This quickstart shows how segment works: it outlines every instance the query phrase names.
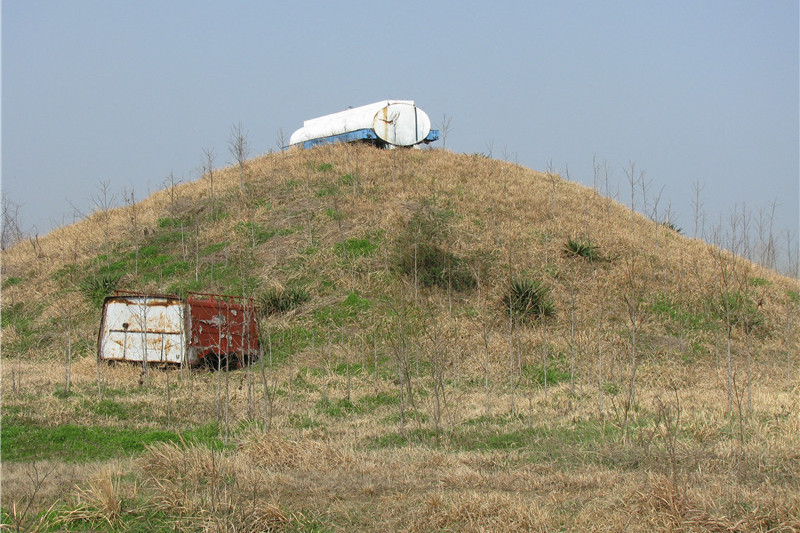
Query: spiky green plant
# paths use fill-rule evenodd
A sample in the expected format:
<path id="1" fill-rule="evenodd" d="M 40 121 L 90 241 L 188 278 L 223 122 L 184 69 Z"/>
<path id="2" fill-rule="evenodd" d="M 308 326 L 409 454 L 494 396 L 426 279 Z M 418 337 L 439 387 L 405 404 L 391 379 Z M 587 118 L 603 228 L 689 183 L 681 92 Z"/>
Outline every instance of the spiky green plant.
<path id="1" fill-rule="evenodd" d="M 541 281 L 526 278 L 512 280 L 504 297 L 503 302 L 506 313 L 510 313 L 517 319 L 523 322 L 555 315 L 555 305 L 550 293 L 550 288 Z"/>
<path id="2" fill-rule="evenodd" d="M 117 289 L 121 276 L 110 275 L 98 275 L 86 278 L 81 286 L 82 291 L 89 301 L 97 307 L 102 306 L 104 299 Z"/>
<path id="3" fill-rule="evenodd" d="M 590 261 L 594 261 L 600 258 L 596 245 L 589 239 L 584 239 L 568 237 L 568 239 L 564 247 L 564 253 L 569 256 L 578 257 L 582 257 Z"/>

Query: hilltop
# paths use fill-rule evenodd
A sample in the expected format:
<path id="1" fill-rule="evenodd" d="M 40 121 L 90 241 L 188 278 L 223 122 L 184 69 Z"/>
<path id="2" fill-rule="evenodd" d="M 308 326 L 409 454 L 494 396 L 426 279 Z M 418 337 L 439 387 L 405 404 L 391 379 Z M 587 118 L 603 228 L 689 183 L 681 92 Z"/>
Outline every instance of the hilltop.
<path id="1" fill-rule="evenodd" d="M 142 201 L 104 211 L 3 252 L 3 510 L 25 498 L 25 472 L 33 460 L 50 460 L 60 474 L 83 486 L 97 475 L 115 491 L 119 509 L 111 514 L 99 500 L 49 490 L 38 510 L 61 498 L 67 510 L 42 513 L 43 524 L 70 523 L 69 510 L 81 509 L 108 526 L 139 523 L 148 512 L 178 518 L 185 529 L 210 527 L 209 515 L 224 517 L 217 528 L 474 530 L 599 528 L 632 529 L 759 529 L 800 527 L 800 477 L 790 465 L 800 457 L 796 319 L 800 298 L 799 283 L 645 217 L 585 186 L 506 162 L 437 150 L 378 150 L 364 146 L 338 145 L 265 155 L 238 167 L 215 169 L 194 182 L 169 185 Z M 163 294 L 218 293 L 252 297 L 260 304 L 263 359 L 229 374 L 155 368 L 143 383 L 137 367 L 97 365 L 94 356 L 101 299 L 115 288 Z M 113 435 L 124 430 L 151 447 L 99 444 L 95 455 L 68 443 L 58 450 L 41 443 L 72 426 Z M 121 475 L 128 468 L 148 496 L 136 495 Z M 77 455 L 90 471 L 63 473 Z M 213 460 L 226 476 L 200 472 Z M 169 444 L 192 437 L 194 445 Z M 148 497 L 165 503 L 148 507 Z"/>

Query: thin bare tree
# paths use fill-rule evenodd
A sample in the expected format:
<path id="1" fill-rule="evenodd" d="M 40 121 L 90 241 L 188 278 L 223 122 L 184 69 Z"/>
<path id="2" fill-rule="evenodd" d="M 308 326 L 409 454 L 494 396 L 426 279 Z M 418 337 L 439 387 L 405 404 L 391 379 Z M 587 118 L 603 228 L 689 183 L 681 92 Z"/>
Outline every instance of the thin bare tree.
<path id="1" fill-rule="evenodd" d="M 716 274 L 716 296 L 721 303 L 723 315 L 726 339 L 727 369 L 727 412 L 730 417 L 732 413 L 733 403 L 733 373 L 732 350 L 732 335 L 734 320 L 731 298 L 734 282 L 735 256 L 729 254 L 723 249 L 721 241 L 721 227 L 717 227 L 713 235 L 713 243 L 708 245 L 708 250 L 714 262 Z"/>
<path id="2" fill-rule="evenodd" d="M 289 137 L 285 132 L 282 127 L 277 130 L 276 146 L 280 152 L 284 151 L 288 146 Z"/>
<path id="3" fill-rule="evenodd" d="M 442 142 L 442 149 L 445 150 L 447 137 L 451 130 L 452 117 L 450 117 L 446 114 L 442 114 L 442 119 L 439 125 Z"/>
<path id="4" fill-rule="evenodd" d="M 637 175 L 636 163 L 631 161 L 630 161 L 628 165 L 624 170 L 630 189 L 630 201 L 631 223 L 631 235 L 635 234 L 634 233 L 636 202 L 635 198 L 636 196 L 636 187 L 640 182 L 644 182 L 644 171 L 640 171 Z M 643 186 L 643 190 L 647 189 Z"/>
<path id="5" fill-rule="evenodd" d="M 793 339 L 792 334 L 794 311 L 795 303 L 791 297 L 787 300 L 786 307 L 786 336 L 785 340 L 786 348 L 786 392 L 790 394 L 791 390 L 792 350 Z"/>
<path id="6" fill-rule="evenodd" d="M 623 440 L 628 438 L 628 424 L 630 411 L 636 403 L 636 378 L 639 361 L 637 333 L 641 325 L 641 315 L 640 311 L 641 301 L 641 283 L 640 278 L 642 273 L 634 255 L 625 260 L 626 276 L 625 282 L 627 291 L 622 296 L 627 309 L 630 333 L 630 362 L 631 368 L 627 398 L 623 407 Z"/>
<path id="7" fill-rule="evenodd" d="M 204 177 L 208 175 L 210 190 L 211 214 L 212 219 L 215 217 L 215 205 L 214 182 L 214 174 L 213 176 L 214 166 L 215 152 L 214 148 L 203 148 L 203 161 L 201 165 L 201 172 Z"/>
<path id="8" fill-rule="evenodd" d="M 23 239 L 24 235 L 20 225 L 20 214 L 21 204 L 15 202 L 9 199 L 6 195 L 2 195 L 2 235 L 0 238 L 0 249 L 6 250 Z"/>
<path id="9" fill-rule="evenodd" d="M 139 255 L 139 223 L 138 208 L 135 197 L 135 192 L 132 188 L 131 191 L 123 190 L 123 197 L 126 208 L 128 212 L 129 228 L 134 245 L 134 254 L 135 258 L 134 269 L 134 275 L 138 277 Z"/>
<path id="10" fill-rule="evenodd" d="M 245 194 L 245 174 L 244 169 L 245 163 L 249 155 L 249 146 L 247 138 L 247 132 L 243 130 L 241 122 L 231 126 L 231 131 L 228 140 L 229 151 L 238 167 L 239 174 L 240 190 L 243 198 Z"/>
<path id="11" fill-rule="evenodd" d="M 92 195 L 91 200 L 96 210 L 99 214 L 103 226 L 106 257 L 106 263 L 110 266 L 110 257 L 111 253 L 110 246 L 110 226 L 111 210 L 116 201 L 116 196 L 111 192 L 109 180 L 101 180 L 96 187 L 96 193 Z"/>
<path id="12" fill-rule="evenodd" d="M 698 178 L 693 184 L 692 188 L 693 196 L 691 203 L 691 207 L 693 212 L 694 226 L 694 230 L 693 237 L 696 238 L 704 233 L 704 227 L 703 229 L 704 221 L 703 200 L 701 195 L 704 185 Z"/>

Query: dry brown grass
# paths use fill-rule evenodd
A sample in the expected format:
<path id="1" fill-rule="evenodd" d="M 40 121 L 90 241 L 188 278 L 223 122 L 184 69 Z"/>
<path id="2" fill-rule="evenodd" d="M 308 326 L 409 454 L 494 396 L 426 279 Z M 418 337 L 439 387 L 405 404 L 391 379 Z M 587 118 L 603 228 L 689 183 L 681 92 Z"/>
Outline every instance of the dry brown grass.
<path id="1" fill-rule="evenodd" d="M 40 493 L 37 510 L 45 510 L 57 501 L 55 516 L 63 523 L 106 524 L 113 529 L 120 527 L 120 517 L 138 516 L 147 510 L 169 516 L 179 530 L 256 530 L 256 522 L 278 530 L 302 528 L 309 524 L 357 530 L 437 531 L 442 530 L 581 530 L 792 531 L 800 521 L 800 482 L 796 470 L 799 451 L 796 397 L 780 393 L 780 379 L 771 391 L 768 380 L 759 384 L 753 415 L 746 420 L 747 440 L 742 448 L 736 438 L 736 422 L 725 418 L 724 391 L 716 383 L 714 368 L 697 367 L 690 380 L 674 379 L 684 408 L 675 459 L 668 454 L 663 427 L 657 425 L 657 400 L 670 401 L 662 388 L 665 377 L 642 378 L 641 412 L 645 420 L 628 446 L 613 435 L 596 441 L 565 440 L 558 450 L 547 436 L 590 419 L 591 396 L 584 398 L 584 415 L 563 382 L 548 392 L 532 391 L 532 411 L 525 402 L 524 416 L 496 425 L 500 435 L 537 428 L 537 433 L 520 448 L 474 450 L 446 437 L 438 449 L 431 443 L 384 447 L 371 444 L 385 435 L 414 431 L 415 424 L 400 425 L 395 404 L 333 418 L 317 410 L 322 397 L 344 398 L 345 377 L 331 374 L 308 375 L 305 380 L 317 390 L 295 390 L 295 398 L 278 397 L 273 431 L 245 430 L 237 432 L 231 447 L 220 451 L 200 444 L 155 444 L 134 461 L 70 467 L 56 462 L 60 477 Z M 444 433 L 468 434 L 471 421 L 482 414 L 483 390 L 472 388 L 460 393 L 458 405 L 449 404 Z M 4 505 L 22 501 L 31 484 L 23 472 L 28 464 L 4 464 L 3 485 Z M 164 371 L 153 370 L 149 388 L 137 394 L 117 396 L 118 403 L 164 405 Z M 187 397 L 189 386 L 195 399 L 214 397 L 214 376 L 200 373 L 179 386 L 173 397 Z M 76 364 L 76 386 L 85 401 L 93 397 L 92 364 Z M 108 387 L 129 390 L 136 371 L 123 367 L 109 369 Z M 359 375 L 350 384 L 355 402 L 376 394 L 371 377 Z M 246 400 L 238 395 L 231 406 L 234 420 L 246 420 Z M 81 423 L 150 425 L 146 417 L 132 421 L 87 419 Z M 493 390 L 496 412 L 508 411 L 507 398 L 497 389 Z M 176 408 L 175 419 L 198 419 L 195 407 Z M 309 428 L 296 424 L 305 415 L 320 424 Z M 430 397 L 418 399 L 421 410 L 430 413 Z M 32 403 L 34 410 L 53 402 L 45 397 Z M 284 369 L 278 379 L 284 387 L 289 376 Z M 392 383 L 384 383 L 379 390 L 392 393 Z M 608 425 L 615 425 L 612 411 Z M 68 412 L 62 420 L 74 420 Z"/>
<path id="2" fill-rule="evenodd" d="M 201 221 L 200 247 L 228 243 L 197 266 L 249 261 L 248 272 L 264 286 L 305 285 L 313 298 L 298 310 L 264 320 L 261 329 L 279 333 L 302 327 L 318 340 L 299 345 L 267 375 L 276 388 L 270 433 L 261 432 L 263 401 L 259 362 L 253 367 L 255 388 L 250 390 L 246 370 L 230 373 L 231 440 L 224 450 L 198 443 L 156 444 L 137 458 L 96 464 L 40 463 L 54 473 L 37 489 L 31 517 L 53 506 L 60 524 L 116 529 L 147 513 L 155 513 L 174 530 L 192 531 L 321 530 L 479 531 L 558 530 L 629 531 L 791 531 L 800 529 L 800 411 L 796 365 L 787 389 L 785 323 L 790 290 L 800 291 L 798 282 L 739 261 L 740 272 L 762 280 L 748 289 L 759 302 L 763 328 L 754 338 L 752 409 L 740 418 L 727 414 L 724 334 L 720 324 L 685 327 L 681 320 L 708 318 L 719 285 L 709 247 L 636 215 L 623 206 L 556 177 L 554 218 L 552 178 L 512 164 L 440 151 L 379 151 L 357 146 L 339 146 L 263 156 L 247 163 L 249 198 L 240 197 L 237 174 L 226 168 L 215 173 L 215 194 L 224 217 L 209 219 L 207 179 L 179 185 L 174 206 L 167 191 L 160 191 L 137 205 L 142 242 L 161 234 L 158 219 L 182 216 Z M 104 249 L 104 223 L 99 214 L 40 238 L 40 250 L 24 242 L 3 254 L 3 280 L 23 278 L 3 289 L 3 316 L 25 310 L 31 322 L 3 320 L 3 347 L 21 345 L 28 334 L 37 340 L 23 353 L 2 352 L 3 415 L 39 428 L 71 424 L 117 428 L 186 430 L 216 421 L 216 374 L 152 368 L 146 386 L 139 386 L 140 368 L 127 365 L 97 366 L 93 354 L 98 312 L 75 287 Z M 413 281 L 395 272 L 393 242 L 422 204 L 432 205 L 447 217 L 447 249 L 458 256 L 490 255 L 478 290 L 452 294 L 441 288 L 419 290 L 411 370 L 414 405 L 405 399 L 406 421 L 400 419 L 395 328 L 401 302 L 414 303 Z M 515 414 L 511 415 L 508 329 L 499 301 L 510 270 L 543 279 L 552 287 L 557 313 L 552 320 L 516 331 Z M 636 401 L 626 439 L 622 437 L 623 405 L 631 371 L 626 299 L 632 272 L 642 307 Z M 3 510 L 26 506 L 33 492 L 30 463 L 3 463 Z M 543 387 L 518 370 L 539 365 L 546 345 L 550 365 L 569 372 L 573 324 L 575 344 L 574 392 L 568 379 Z M 337 326 L 318 317 L 353 292 L 372 301 L 371 308 Z M 430 364 L 444 345 L 444 405 L 438 435 L 433 435 L 434 398 Z M 115 254 L 131 252 L 130 212 L 121 207 L 108 214 Z M 69 396 L 62 395 L 65 309 L 69 309 L 76 349 Z M 591 263 L 560 253 L 568 236 L 589 236 L 604 260 Z M 347 260 L 335 251 L 342 238 L 370 237 L 379 247 L 372 255 Z M 744 336 L 738 327 L 733 336 L 733 366 L 741 394 L 747 371 Z M 237 224 L 252 221 L 277 233 L 252 251 Z M 598 310 L 602 310 L 603 410 L 597 380 Z M 488 345 L 491 417 L 484 419 L 484 346 Z M 168 280 L 139 285 L 130 272 L 121 281 L 127 288 L 164 291 Z M 687 318 L 676 318 L 652 310 L 663 295 Z M 60 273 L 69 263 L 78 267 L 68 283 Z M 349 377 L 336 367 L 341 363 L 357 364 Z M 372 374 L 375 349 L 380 357 L 379 376 Z M 333 164 L 333 171 L 317 171 L 321 163 Z M 340 182 L 342 175 L 358 176 L 355 182 Z M 179 243 L 166 252 L 182 256 Z M 171 417 L 165 417 L 168 385 Z M 574 325 L 568 309 L 575 298 Z"/>

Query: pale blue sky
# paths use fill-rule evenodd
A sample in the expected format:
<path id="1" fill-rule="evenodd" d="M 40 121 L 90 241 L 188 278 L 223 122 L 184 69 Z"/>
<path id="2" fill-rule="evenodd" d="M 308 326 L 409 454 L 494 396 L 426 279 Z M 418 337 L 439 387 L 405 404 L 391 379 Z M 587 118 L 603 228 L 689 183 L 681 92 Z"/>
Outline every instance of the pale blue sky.
<path id="1" fill-rule="evenodd" d="M 558 171 L 569 165 L 571 179 L 592 185 L 592 156 L 608 161 L 617 184 L 624 189 L 624 167 L 632 160 L 653 180 L 653 195 L 664 186 L 661 207 L 670 205 L 685 233 L 692 235 L 692 183 L 701 179 L 706 213 L 713 222 L 743 201 L 754 211 L 777 199 L 777 228 L 797 230 L 799 218 L 799 19 L 797 1 L 609 2 L 427 2 L 61 1 L 3 0 L 2 5 L 2 191 L 9 199 L 22 204 L 22 225 L 42 233 L 73 218 L 71 204 L 89 212 L 97 183 L 108 179 L 114 192 L 135 189 L 138 199 L 155 190 L 172 170 L 185 181 L 197 179 L 203 148 L 215 147 L 220 165 L 230 161 L 226 141 L 232 124 L 242 121 L 254 154 L 275 149 L 279 127 L 289 134 L 309 118 L 388 98 L 413 99 L 439 124 L 445 112 L 453 121 L 446 147 L 458 152 L 487 152 L 542 171 L 550 160 Z"/>

